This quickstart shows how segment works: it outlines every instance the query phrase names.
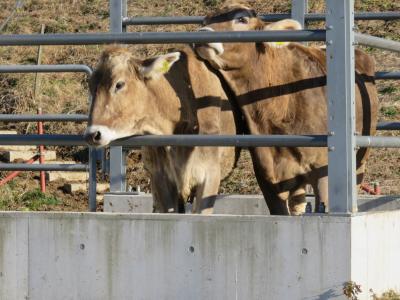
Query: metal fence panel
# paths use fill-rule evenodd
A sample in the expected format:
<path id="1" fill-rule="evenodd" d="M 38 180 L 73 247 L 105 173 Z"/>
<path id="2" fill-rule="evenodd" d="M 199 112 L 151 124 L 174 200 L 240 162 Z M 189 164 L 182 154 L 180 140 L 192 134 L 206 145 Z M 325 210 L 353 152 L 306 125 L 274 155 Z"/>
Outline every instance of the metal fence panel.
<path id="1" fill-rule="evenodd" d="M 167 16 L 163 17 L 155 16 L 139 16 L 135 17 L 127 17 L 123 18 L 122 22 L 124 26 L 133 25 L 147 25 L 188 24 L 202 24 L 204 20 L 204 16 Z M 366 12 L 362 13 L 355 13 L 355 20 L 396 20 L 400 19 L 400 12 Z M 264 21 L 267 22 L 274 22 L 293 17 L 293 15 L 289 14 L 262 14 L 258 16 Z M 304 19 L 306 22 L 325 21 L 325 14 L 309 13 L 311 14 L 305 14 Z"/>
<path id="2" fill-rule="evenodd" d="M 124 44 L 157 44 L 180 43 L 192 43 L 197 42 L 201 43 L 214 42 L 252 42 L 275 41 L 325 41 L 325 30 L 301 30 L 291 31 L 288 30 L 284 31 L 246 31 L 224 32 L 211 32 L 207 31 L 195 32 L 140 32 L 118 33 L 93 33 L 71 34 L 50 34 L 40 35 L 36 34 L 30 35 L 0 35 L 0 46 L 23 46 L 46 45 L 90 45 L 119 43 Z"/>

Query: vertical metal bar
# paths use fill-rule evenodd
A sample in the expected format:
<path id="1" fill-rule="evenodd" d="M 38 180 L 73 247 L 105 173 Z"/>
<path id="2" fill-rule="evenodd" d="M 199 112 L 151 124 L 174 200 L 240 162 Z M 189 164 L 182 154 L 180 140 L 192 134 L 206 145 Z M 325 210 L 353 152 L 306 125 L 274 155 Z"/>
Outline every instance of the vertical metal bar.
<path id="1" fill-rule="evenodd" d="M 96 201 L 96 188 L 97 184 L 96 173 L 96 150 L 94 147 L 90 147 L 89 150 L 89 179 L 88 177 L 89 185 L 88 191 L 89 205 L 89 211 L 94 212 L 96 211 L 97 204 Z"/>
<path id="2" fill-rule="evenodd" d="M 122 19 L 127 18 L 127 0 L 121 0 L 122 4 Z M 127 27 L 126 25 L 122 25 L 122 31 L 125 32 L 126 32 L 126 27 Z M 122 20 L 121 21 L 122 23 Z"/>
<path id="3" fill-rule="evenodd" d="M 126 191 L 125 171 L 125 154 L 121 146 L 110 147 L 110 191 L 115 192 Z"/>
<path id="4" fill-rule="evenodd" d="M 122 25 L 123 9 L 123 5 L 122 0 L 110 0 L 109 6 L 110 12 L 110 32 L 117 33 L 123 32 L 122 31 Z"/>
<path id="5" fill-rule="evenodd" d="M 354 53 L 354 34 L 353 30 L 354 20 L 354 0 L 327 0 L 327 31 L 326 35 L 327 43 L 327 57 L 328 75 L 327 80 L 328 104 L 329 120 L 328 153 L 329 165 L 328 171 L 329 177 L 329 206 L 330 212 L 344 213 L 357 211 L 356 175 L 355 148 L 355 105 L 354 84 L 355 80 Z"/>
<path id="6" fill-rule="evenodd" d="M 110 191 L 116 192 L 121 191 L 121 192 L 126 190 L 125 179 L 125 160 L 124 153 L 122 147 L 110 147 Z M 110 0 L 110 31 L 114 33 L 119 33 L 123 32 L 122 20 L 123 16 L 127 14 L 127 6 L 126 0 Z"/>
<path id="7" fill-rule="evenodd" d="M 305 23 L 305 15 L 308 11 L 308 0 L 292 0 L 291 18 L 298 21 L 302 26 L 304 29 Z"/>

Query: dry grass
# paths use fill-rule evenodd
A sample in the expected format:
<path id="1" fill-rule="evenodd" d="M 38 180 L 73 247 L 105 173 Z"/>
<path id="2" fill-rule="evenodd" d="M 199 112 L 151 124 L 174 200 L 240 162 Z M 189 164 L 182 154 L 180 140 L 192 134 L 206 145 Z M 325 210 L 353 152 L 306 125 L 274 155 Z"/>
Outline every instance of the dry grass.
<path id="1" fill-rule="evenodd" d="M 42 75 L 40 95 L 36 100 L 33 96 L 34 74 L 0 74 L 0 113 L 35 113 L 40 103 L 46 113 L 86 113 L 88 109 L 87 104 L 87 81 L 84 74 L 56 74 Z M 108 0 L 100 0 L 76 1 L 27 0 L 5 29 L 5 33 L 26 34 L 40 32 L 40 24 L 46 24 L 46 33 L 81 32 L 108 32 Z M 202 15 L 221 4 L 221 0 L 172 1 L 164 0 L 153 1 L 145 0 L 133 0 L 129 2 L 128 16 L 161 15 Z M 380 181 L 384 193 L 399 193 L 400 173 L 398 168 L 400 156 L 399 150 L 380 149 L 373 151 L 368 167 L 367 181 Z M 44 46 L 42 64 L 81 63 L 94 66 L 104 46 Z M 221 187 L 221 193 L 259 193 L 253 173 L 249 156 L 246 151 L 240 161 L 238 168 L 233 174 Z M 400 83 L 395 81 L 377 82 L 380 92 L 380 120 L 392 120 L 399 119 L 400 107 Z M 36 64 L 37 47 L 0 47 L 0 64 Z M 399 21 L 364 21 L 358 23 L 360 31 L 388 38 L 400 40 Z M 140 185 L 144 190 L 148 189 L 148 180 L 144 170 L 136 155 L 131 155 L 128 179 L 130 186 Z M 356 9 L 366 11 L 375 11 L 400 10 L 400 3 L 396 1 L 356 0 Z M 379 70 L 398 70 L 400 59 L 395 54 L 373 49 L 365 49 L 376 58 Z M 290 12 L 290 0 L 276 0 L 266 1 L 256 0 L 251 2 L 258 12 Z M 46 123 L 45 127 L 46 133 L 82 133 L 85 124 L 61 123 Z M 129 47 L 139 57 L 154 55 L 171 47 L 171 45 L 142 45 Z M 166 26 L 131 26 L 128 31 L 167 31 L 190 30 L 197 26 L 192 25 Z M 15 188 L 34 189 L 37 185 L 30 172 L 18 180 Z M 0 23 L 6 18 L 14 6 L 15 0 L 2 0 L 0 4 Z M 30 133 L 36 130 L 35 126 L 24 123 L 0 125 L 7 128 L 15 128 L 21 133 Z M 57 147 L 58 157 L 71 159 L 80 148 L 75 147 L 63 148 Z M 308 0 L 311 12 L 324 12 L 324 6 L 322 0 Z M 76 205 L 67 205 L 67 209 L 83 209 L 82 195 L 78 195 Z M 61 194 L 55 187 L 50 187 L 51 191 L 61 197 L 64 203 L 68 203 L 69 197 Z M 7 192 L 4 187 L 0 189 L 0 199 L 6 199 Z M 382 132 L 378 134 L 395 135 L 391 132 Z M 314 28 L 322 25 L 314 23 Z"/>

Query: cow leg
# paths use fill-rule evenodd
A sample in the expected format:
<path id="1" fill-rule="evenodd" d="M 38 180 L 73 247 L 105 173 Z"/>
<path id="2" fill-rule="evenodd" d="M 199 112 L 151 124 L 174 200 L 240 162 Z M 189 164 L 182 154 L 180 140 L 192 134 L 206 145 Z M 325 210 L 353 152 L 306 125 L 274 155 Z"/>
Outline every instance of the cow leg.
<path id="1" fill-rule="evenodd" d="M 258 180 L 259 185 L 262 192 L 270 213 L 272 215 L 290 215 L 290 213 L 288 203 L 289 193 L 287 192 L 277 193 L 273 186 L 270 185 L 265 183 L 264 179 L 260 180 Z"/>
<path id="2" fill-rule="evenodd" d="M 292 192 L 291 191 L 289 198 L 289 204 L 290 214 L 293 215 L 300 215 L 304 213 L 305 212 L 306 202 L 306 197 L 305 186 L 302 187 Z"/>
<path id="3" fill-rule="evenodd" d="M 161 172 L 158 172 L 151 175 L 151 187 L 153 198 L 153 209 L 155 213 L 182 213 L 181 204 L 182 201 L 178 195 L 177 188 L 176 184 L 175 184 L 169 180 L 165 173 Z"/>
<path id="4" fill-rule="evenodd" d="M 315 204 L 314 211 L 317 212 L 320 204 L 322 201 L 325 205 L 325 206 L 327 210 L 329 206 L 328 195 L 328 179 L 327 175 L 322 177 L 316 178 L 313 180 L 311 182 L 314 191 L 315 197 Z"/>
<path id="5" fill-rule="evenodd" d="M 264 197 L 270 213 L 272 215 L 290 215 L 290 213 L 288 203 L 289 193 L 287 192 L 279 193 L 275 192 L 272 188 L 262 188 L 265 187 L 260 184 L 260 187 L 263 193 Z"/>
<path id="6" fill-rule="evenodd" d="M 361 184 L 363 181 L 365 173 L 366 165 L 366 164 L 364 161 L 359 167 L 356 172 L 357 180 L 357 191 L 361 190 L 360 189 Z"/>
<path id="7" fill-rule="evenodd" d="M 205 179 L 202 184 L 198 185 L 196 190 L 195 213 L 208 214 L 213 214 L 213 209 L 218 192 L 220 184 L 220 171 L 219 169 L 212 172 L 213 174 L 208 173 Z"/>

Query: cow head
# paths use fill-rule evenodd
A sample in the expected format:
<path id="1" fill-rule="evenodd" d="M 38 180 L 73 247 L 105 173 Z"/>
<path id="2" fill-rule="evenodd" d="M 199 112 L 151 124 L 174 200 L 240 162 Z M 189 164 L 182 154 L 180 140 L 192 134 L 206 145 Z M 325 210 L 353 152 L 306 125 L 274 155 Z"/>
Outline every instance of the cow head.
<path id="1" fill-rule="evenodd" d="M 142 61 L 134 58 L 126 48 L 118 47 L 113 47 L 103 52 L 99 63 L 90 80 L 90 89 L 92 97 L 92 103 L 89 116 L 88 126 L 85 133 L 85 138 L 88 143 L 95 146 L 104 146 L 116 139 L 138 134 L 162 134 L 162 109 L 149 91 L 149 85 L 154 86 L 179 58 L 180 52 L 175 52 Z"/>
<path id="2" fill-rule="evenodd" d="M 199 29 L 201 31 L 240 31 L 263 30 L 297 30 L 302 29 L 301 24 L 294 20 L 290 19 L 286 19 L 278 22 L 267 24 L 257 17 L 255 12 L 247 6 L 236 4 L 226 6 L 214 13 L 207 16 L 204 22 L 205 26 Z M 253 55 L 249 49 L 256 47 L 259 51 L 263 51 L 266 45 L 273 47 L 280 47 L 288 44 L 284 42 L 268 42 L 266 43 L 217 43 L 195 44 L 195 49 L 199 56 L 208 61 L 217 69 L 234 69 L 239 68 L 252 57 L 245 57 Z"/>

